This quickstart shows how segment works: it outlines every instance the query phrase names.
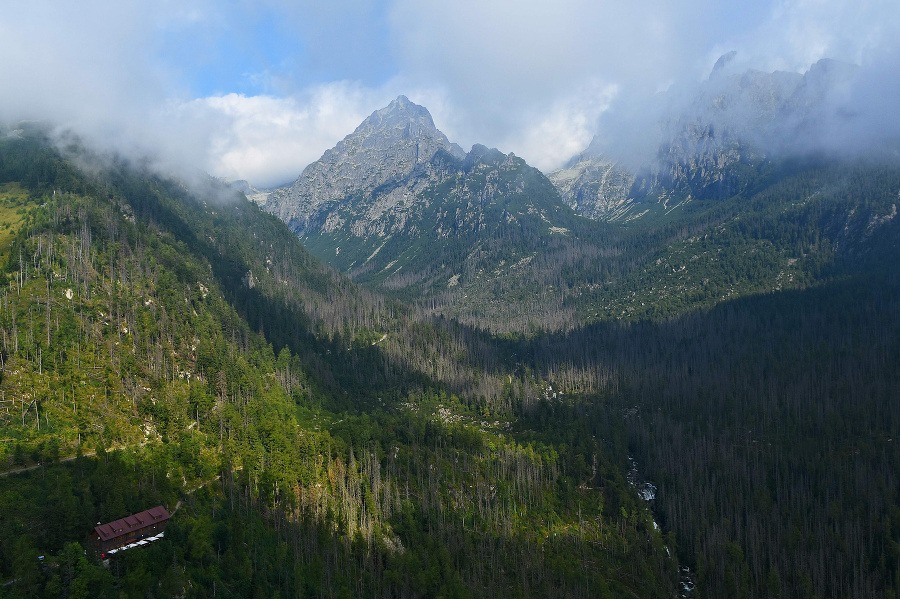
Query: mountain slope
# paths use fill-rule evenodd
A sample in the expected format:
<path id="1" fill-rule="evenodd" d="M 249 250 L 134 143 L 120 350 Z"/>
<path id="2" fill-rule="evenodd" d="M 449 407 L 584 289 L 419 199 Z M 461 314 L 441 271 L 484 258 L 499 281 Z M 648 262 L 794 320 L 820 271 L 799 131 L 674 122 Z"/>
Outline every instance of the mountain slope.
<path id="1" fill-rule="evenodd" d="M 265 208 L 284 219 L 317 257 L 354 278 L 405 299 L 443 306 L 444 313 L 456 315 L 479 312 L 468 321 L 509 320 L 512 314 L 500 304 L 502 298 L 491 290 L 494 281 L 502 279 L 522 297 L 536 297 L 543 289 L 560 284 L 555 274 L 536 268 L 543 258 L 555 264 L 582 260 L 585 253 L 607 254 L 608 237 L 595 229 L 582 236 L 584 224 L 562 201 L 550 181 L 520 158 L 478 145 L 465 155 L 434 127 L 426 110 L 401 97 L 368 118 L 356 131 L 306 169 L 294 185 L 271 194 Z M 514 318 L 516 328 L 533 327 L 547 310 L 544 306 L 531 306 Z M 553 297 L 556 327 L 566 319 L 557 309 L 564 298 Z"/>
<path id="2" fill-rule="evenodd" d="M 893 164 L 808 162 L 786 166 L 773 186 L 722 201 L 690 203 L 667 219 L 625 225 L 613 246 L 623 257 L 584 253 L 552 264 L 596 226 L 581 218 L 530 261 L 563 281 L 596 276 L 581 293 L 607 293 L 617 309 L 605 322 L 557 334 L 494 338 L 446 319 L 418 318 L 414 311 L 359 289 L 314 262 L 283 223 L 213 183 L 193 189 L 125 163 L 92 162 L 89 177 L 44 141 L 4 136 L 0 146 L 0 250 L 6 258 L 6 284 L 0 296 L 0 462 L 30 471 L 0 477 L 0 591 L 11 597 L 122 596 L 462 596 L 672 597 L 677 579 L 668 551 L 695 570 L 683 574 L 703 597 L 839 596 L 885 599 L 897 593 L 897 381 L 900 236 L 900 179 Z M 78 542 L 93 523 L 143 509 L 148 502 L 181 505 L 163 542 L 125 555 L 108 570 L 87 561 Z M 474 275 L 514 310 L 524 304 L 495 270 Z M 727 299 L 690 295 L 707 278 L 740 291 Z M 791 276 L 805 290 L 785 292 Z M 688 277 L 680 290 L 667 277 Z M 80 449 L 87 455 L 57 465 Z"/>
<path id="3" fill-rule="evenodd" d="M 838 224 L 864 213 L 877 220 L 889 217 L 895 203 L 891 163 L 814 157 L 801 160 L 773 154 L 780 125 L 789 121 L 799 127 L 825 108 L 829 87 L 849 75 L 825 62 L 803 76 L 789 73 L 730 75 L 716 71 L 691 103 L 667 122 L 668 142 L 659 149 L 659 162 L 637 175 L 588 151 L 548 179 L 519 158 L 477 145 L 463 158 L 435 128 L 426 110 L 401 98 L 376 113 L 301 176 L 293 186 L 270 195 L 267 209 L 288 218 L 305 245 L 319 258 L 362 283 L 427 310 L 495 331 L 522 332 L 568 328 L 597 319 L 667 318 L 746 294 L 805 287 L 830 275 L 828 265 L 843 252 L 867 241 L 862 235 L 841 242 L 836 233 Z M 860 180 L 859 193 L 841 195 L 842 176 Z M 831 220 L 810 216 L 815 210 L 827 210 Z M 798 244 L 797 235 L 821 241 Z M 788 229 L 800 223 L 802 234 Z"/>
<path id="4" fill-rule="evenodd" d="M 885 254 L 898 241 L 895 217 L 900 198 L 900 170 L 896 166 L 860 161 L 813 160 L 782 163 L 783 172 L 757 192 L 714 202 L 694 202 L 671 215 L 672 222 L 663 229 L 665 242 L 647 244 L 645 257 L 611 287 L 599 291 L 595 305 L 601 318 L 620 319 L 660 318 L 707 308 L 726 300 L 748 295 L 811 287 L 856 274 L 863 256 L 885 265 Z"/>
<path id="5" fill-rule="evenodd" d="M 271 192 L 266 204 L 269 210 L 287 223 L 295 232 L 302 233 L 309 229 L 332 228 L 325 221 L 336 206 L 341 206 L 353 197 L 364 196 L 383 186 L 395 186 L 410 176 L 417 166 L 428 162 L 439 149 L 459 158 L 466 154 L 436 129 L 429 112 L 401 95 L 388 106 L 373 113 L 352 133 L 308 167 L 291 186 Z M 403 208 L 403 198 L 398 194 L 379 194 L 384 196 L 380 210 Z"/>
<path id="6" fill-rule="evenodd" d="M 450 329 L 406 322 L 408 314 L 365 293 L 316 264 L 281 222 L 215 182 L 192 188 L 121 161 L 103 161 L 72 144 L 65 158 L 38 131 L 0 140 L 0 215 L 16 234 L 7 249 L 6 285 L 0 297 L 0 399 L 0 589 L 9 597 L 233 596 L 482 596 L 512 591 L 524 596 L 670 596 L 675 570 L 646 509 L 624 479 L 622 446 L 590 441 L 590 429 L 579 429 L 577 446 L 513 419 L 513 406 L 521 411 L 535 382 L 478 369 L 483 382 L 506 381 L 493 396 L 455 395 L 450 385 L 422 374 L 447 367 L 446 355 L 466 346 Z M 144 509 L 148 503 L 179 507 L 163 541 L 116 557 L 108 570 L 86 558 L 79 543 L 90 526 Z M 443 380 L 474 378 L 467 359 Z M 414 351 L 434 356 L 414 369 L 402 361 Z M 620 506 L 630 516 L 604 512 L 603 504 Z M 74 166 L 91 163 L 90 175 Z"/>
<path id="7" fill-rule="evenodd" d="M 571 208 L 581 215 L 595 220 L 616 221 L 628 215 L 635 200 L 629 196 L 635 177 L 631 172 L 614 162 L 585 153 L 572 159 L 566 167 L 549 173 L 548 177 Z"/>
<path id="8" fill-rule="evenodd" d="M 571 167 L 551 174 L 565 200 L 586 216 L 603 220 L 641 217 L 667 211 L 687 200 L 719 200 L 757 190 L 764 185 L 782 160 L 807 154 L 816 148 L 834 148 L 822 138 L 823 132 L 847 117 L 840 103 L 841 93 L 855 73 L 855 66 L 825 59 L 815 64 L 805 73 L 748 71 L 741 73 L 728 72 L 726 55 L 719 60 L 709 77 L 695 89 L 675 88 L 657 98 L 649 118 L 656 122 L 636 122 L 631 126 L 654 144 L 649 154 L 630 159 L 631 167 L 617 169 L 617 186 L 607 183 L 610 172 L 592 165 L 614 163 L 610 156 L 625 150 L 611 145 L 612 141 L 596 138 L 581 157 L 576 185 L 571 184 Z M 622 189 L 625 182 L 630 182 L 629 190 Z"/>

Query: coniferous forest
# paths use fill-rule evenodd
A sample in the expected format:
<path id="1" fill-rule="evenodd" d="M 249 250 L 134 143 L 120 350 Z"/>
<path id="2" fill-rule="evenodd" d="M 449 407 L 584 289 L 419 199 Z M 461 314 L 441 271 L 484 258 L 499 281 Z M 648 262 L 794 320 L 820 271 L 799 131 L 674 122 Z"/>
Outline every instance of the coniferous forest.
<path id="1" fill-rule="evenodd" d="M 93 155 L 75 142 L 61 149 L 38 128 L 0 143 L 0 404 L 0 597 L 724 597 L 893 598 L 900 592 L 900 236 L 900 222 L 873 223 L 894 199 L 900 178 L 890 167 L 807 168 L 767 191 L 698 208 L 710 234 L 675 220 L 617 233 L 615 257 L 595 267 L 608 280 L 602 307 L 568 306 L 565 286 L 554 282 L 561 313 L 593 314 L 577 326 L 515 327 L 488 326 L 477 313 L 454 318 L 359 287 L 316 261 L 282 223 L 216 180 L 177 183 L 139 164 Z M 83 549 L 90 528 L 161 503 L 174 515 L 163 540 L 100 562 Z M 790 285 L 763 287 L 785 252 L 798 258 Z M 812 204 L 792 201 L 824 185 L 833 191 Z M 549 263 L 534 279 L 546 283 L 564 271 Z M 694 256 L 691 279 L 667 277 Z"/>

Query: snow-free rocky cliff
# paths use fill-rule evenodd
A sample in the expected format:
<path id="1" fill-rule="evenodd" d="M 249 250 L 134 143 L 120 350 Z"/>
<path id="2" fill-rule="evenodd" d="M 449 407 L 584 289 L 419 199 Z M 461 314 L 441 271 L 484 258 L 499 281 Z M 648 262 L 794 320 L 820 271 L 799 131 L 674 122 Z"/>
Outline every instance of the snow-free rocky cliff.
<path id="1" fill-rule="evenodd" d="M 857 69 L 852 65 L 825 59 L 813 65 L 806 73 L 749 71 L 729 72 L 728 64 L 734 53 L 729 53 L 719 60 L 707 80 L 695 89 L 673 89 L 659 99 L 662 108 L 651 127 L 645 122 L 634 124 L 633 135 L 655 136 L 652 155 L 643 156 L 643 163 L 626 167 L 613 158 L 620 149 L 609 147 L 609 140 L 595 139 L 585 151 L 564 168 L 549 174 L 565 201 L 579 213 L 589 218 L 612 221 L 629 220 L 660 209 L 667 210 L 692 199 L 723 199 L 745 191 L 764 176 L 769 164 L 783 157 L 801 154 L 823 144 L 818 135 L 841 117 L 840 94 Z M 630 130 L 626 122 L 621 128 Z"/>
<path id="2" fill-rule="evenodd" d="M 299 234 L 322 228 L 334 228 L 335 222 L 328 220 L 330 213 L 352 200 L 362 201 L 374 194 L 379 196 L 378 206 L 372 206 L 372 216 L 388 210 L 403 209 L 408 203 L 408 194 L 402 191 L 375 194 L 379 188 L 399 184 L 409 177 L 417 167 L 430 161 L 438 150 L 442 150 L 457 158 L 464 158 L 465 152 L 436 128 L 429 112 L 423 107 L 410 102 L 405 96 L 400 96 L 386 107 L 374 112 L 351 134 L 325 153 L 320 159 L 306 167 L 297 180 L 288 187 L 275 190 L 267 199 L 266 208 L 286 222 Z"/>
<path id="3" fill-rule="evenodd" d="M 569 206 L 579 214 L 588 218 L 599 220 L 614 221 L 627 216 L 634 203 L 634 199 L 629 196 L 635 177 L 633 173 L 615 162 L 602 157 L 584 153 L 571 160 L 566 166 L 547 175 Z"/>
<path id="4" fill-rule="evenodd" d="M 574 214 L 563 202 L 549 179 L 518 157 L 476 144 L 467 154 L 436 128 L 428 111 L 401 96 L 366 119 L 358 128 L 303 171 L 293 184 L 270 194 L 265 207 L 286 222 L 312 252 L 336 268 L 364 280 L 376 280 L 391 288 L 447 286 L 447 280 L 466 282 L 465 268 L 478 264 L 518 261 L 526 256 L 530 247 L 549 237 L 568 234 Z"/>

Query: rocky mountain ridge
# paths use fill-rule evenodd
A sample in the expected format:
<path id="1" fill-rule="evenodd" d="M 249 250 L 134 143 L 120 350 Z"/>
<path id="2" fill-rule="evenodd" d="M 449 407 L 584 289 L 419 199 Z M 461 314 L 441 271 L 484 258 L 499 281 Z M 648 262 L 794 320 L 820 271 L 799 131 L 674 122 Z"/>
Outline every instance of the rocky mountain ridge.
<path id="1" fill-rule="evenodd" d="M 427 110 L 401 97 L 375 113 L 290 186 L 271 195 L 265 208 L 283 218 L 314 255 L 358 282 L 470 324 L 503 331 L 525 331 L 537 327 L 565 329 L 580 319 L 655 317 L 748 294 L 803 287 L 825 275 L 825 266 L 871 243 L 863 238 L 845 244 L 839 231 L 862 216 L 877 223 L 894 214 L 897 192 L 890 181 L 895 168 L 835 159 L 793 159 L 777 141 L 803 139 L 783 134 L 778 127 L 808 128 L 832 113 L 834 87 L 853 71 L 825 61 L 805 74 L 755 72 L 730 74 L 725 60 L 696 94 L 671 109 L 653 163 L 639 169 L 600 154 L 598 142 L 549 178 L 517 156 L 476 144 L 467 154 L 437 130 Z M 843 179 L 857 179 L 855 196 L 847 196 Z M 804 242 L 787 230 L 800 226 Z"/>
<path id="2" fill-rule="evenodd" d="M 628 215 L 635 202 L 629 195 L 636 176 L 617 162 L 598 156 L 584 153 L 572 159 L 565 167 L 547 174 L 550 179 L 568 205 L 580 215 L 596 220 L 616 221 Z"/>
<path id="3" fill-rule="evenodd" d="M 266 209 L 288 223 L 295 232 L 302 233 L 322 227 L 334 229 L 335 222 L 327 222 L 331 212 L 351 199 L 362 197 L 386 186 L 394 186 L 411 175 L 417 166 L 427 163 L 440 150 L 459 158 L 465 157 L 465 152 L 436 128 L 429 111 L 411 102 L 404 96 L 400 96 L 386 107 L 374 112 L 352 133 L 322 155 L 320 159 L 306 167 L 297 180 L 288 187 L 275 190 L 268 197 L 265 204 Z M 380 194 L 382 201 L 374 210 L 379 211 L 402 207 L 406 204 L 404 194 Z"/>
<path id="4" fill-rule="evenodd" d="M 476 143 L 467 154 L 436 128 L 428 111 L 401 96 L 366 119 L 356 130 L 306 169 L 291 186 L 271 193 L 264 207 L 285 221 L 322 260 L 360 280 L 374 281 L 388 289 L 465 287 L 467 269 L 474 273 L 490 265 L 515 263 L 534 252 L 542 240 L 569 234 L 575 214 L 564 204 L 549 179 L 520 158 Z"/>
<path id="5" fill-rule="evenodd" d="M 767 173 L 773 161 L 806 153 L 819 145 L 819 131 L 826 124 L 842 117 L 840 95 L 855 73 L 855 66 L 828 59 L 819 60 L 806 73 L 748 71 L 731 73 L 729 65 L 733 52 L 721 57 L 706 80 L 695 89 L 671 89 L 659 104 L 666 106 L 648 129 L 647 123 L 634 124 L 635 134 L 656 136 L 654 155 L 645 157 L 643 166 L 612 168 L 616 148 L 608 148 L 608 140 L 595 138 L 585 152 L 564 168 L 549 174 L 566 202 L 579 213 L 589 218 L 611 221 L 632 219 L 670 209 L 692 199 L 723 199 L 745 191 Z"/>

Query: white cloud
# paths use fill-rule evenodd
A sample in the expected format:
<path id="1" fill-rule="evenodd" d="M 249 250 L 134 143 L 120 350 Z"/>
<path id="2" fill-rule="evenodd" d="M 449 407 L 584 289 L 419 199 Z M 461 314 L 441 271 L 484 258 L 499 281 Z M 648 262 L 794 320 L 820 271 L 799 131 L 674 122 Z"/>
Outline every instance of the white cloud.
<path id="1" fill-rule="evenodd" d="M 611 100 L 615 97 L 617 89 L 615 85 L 603 85 L 595 82 L 581 87 L 568 96 L 563 96 L 553 101 L 547 109 L 526 117 L 522 127 L 516 129 L 505 139 L 501 141 L 501 147 L 515 149 L 515 153 L 525 159 L 530 164 L 546 172 L 559 168 L 572 156 L 584 150 L 590 142 L 596 130 L 598 118 L 608 107 Z"/>
<path id="2" fill-rule="evenodd" d="M 452 140 L 470 145 L 481 140 L 462 119 L 458 108 L 449 100 L 445 91 L 433 88 L 416 88 L 408 81 L 394 80 L 376 89 L 345 82 L 317 86 L 299 95 L 287 98 L 230 94 L 199 99 L 175 107 L 171 112 L 174 119 L 187 125 L 203 123 L 208 141 L 208 163 L 203 167 L 214 175 L 230 179 L 246 179 L 255 185 L 264 187 L 286 183 L 298 176 L 302 169 L 356 128 L 363 119 L 401 93 L 405 93 L 413 101 L 427 107 L 433 116 L 436 124 Z M 554 169 L 590 142 L 598 117 L 614 94 L 613 88 L 592 82 L 528 116 L 528 124 L 497 140 L 495 144 L 506 151 L 513 151 L 541 169 Z"/>
<path id="3" fill-rule="evenodd" d="M 168 117 L 168 108 L 184 97 L 183 86 L 175 70 L 167 68 L 157 53 L 162 50 L 160 32 L 198 18 L 197 14 L 165 10 L 173 5 L 168 1 L 161 4 L 91 0 L 75 3 L 37 2 L 3 2 L 0 28 L 0 120 L 41 120 L 75 133 L 96 149 L 149 157 L 167 166 L 190 167 L 198 164 L 197 158 L 204 150 L 204 123 L 173 123 Z"/>
<path id="4" fill-rule="evenodd" d="M 271 186 L 284 183 L 296 178 L 305 165 L 319 158 L 323 152 L 352 131 L 379 103 L 383 94 L 354 84 L 339 82 L 314 88 L 297 97 L 248 96 L 233 94 L 198 99 L 178 107 L 174 112 L 175 117 L 186 122 L 198 121 L 215 122 L 217 127 L 209 133 L 207 168 L 212 174 L 230 179 L 246 179 L 257 186 Z"/>
<path id="5" fill-rule="evenodd" d="M 782 0 L 774 5 L 765 20 L 755 27 L 748 27 L 728 41 L 731 49 L 739 49 L 738 65 L 768 70 L 781 69 L 801 72 L 822 58 L 831 58 L 862 65 L 878 60 L 897 46 L 900 41 L 900 4 L 893 0 Z"/>
<path id="6" fill-rule="evenodd" d="M 111 0 L 86 0 L 76 3 L 0 0 L 0 119 L 46 119 L 70 127 L 97 144 L 120 151 L 150 153 L 169 165 L 197 166 L 230 178 L 245 178 L 261 186 L 286 181 L 348 133 L 367 115 L 401 93 L 430 109 L 439 128 L 465 148 L 476 142 L 516 153 L 542 168 L 551 168 L 585 146 L 599 116 L 608 104 L 616 112 L 641 110 L 640 100 L 679 81 L 695 81 L 705 76 L 720 52 L 738 49 L 734 67 L 804 69 L 824 55 L 876 66 L 881 77 L 896 82 L 900 13 L 897 0 L 770 0 L 765 3 L 645 0 L 619 4 L 605 0 L 462 0 L 452 3 L 423 0 L 342 0 L 325 8 L 309 0 L 218 3 L 211 0 L 118 2 Z M 239 57 L 244 50 L 254 52 L 251 69 L 230 91 L 247 90 L 247 81 L 268 81 L 245 95 L 226 93 L 197 98 L 191 91 L 210 66 Z M 895 89 L 874 76 L 864 79 L 876 88 L 867 96 L 870 114 L 895 104 L 876 92 Z M 218 89 L 224 68 L 210 85 Z"/>
<path id="7" fill-rule="evenodd" d="M 588 0 L 526 1 L 514 0 L 439 2 L 432 0 L 395 0 L 391 14 L 392 37 L 398 61 L 407 77 L 421 86 L 441 87 L 452 110 L 458 142 L 465 146 L 477 142 L 514 152 L 544 169 L 554 168 L 587 146 L 596 128 L 596 119 L 612 99 L 608 90 L 615 88 L 634 94 L 635 89 L 653 92 L 675 80 L 698 73 L 697 57 L 707 52 L 715 29 L 712 22 L 720 4 L 705 0 L 676 4 L 661 0 L 638 0 L 626 4 Z"/>
<path id="8" fill-rule="evenodd" d="M 280 184 L 297 176 L 302 168 L 351 131 L 371 111 L 392 99 L 383 92 L 345 81 L 312 86 L 286 97 L 229 95 L 191 99 L 178 64 L 166 66 L 167 43 L 181 35 L 209 35 L 227 28 L 229 17 L 207 2 L 177 3 L 86 1 L 75 4 L 43 2 L 1 2 L 4 15 L 0 22 L 0 121 L 45 120 L 79 134 L 89 145 L 131 156 L 149 156 L 160 168 L 184 174 L 197 167 L 227 178 L 245 178 L 258 185 Z M 207 50 L 215 44 L 197 42 Z"/>
<path id="9" fill-rule="evenodd" d="M 831 57 L 863 64 L 888 54 L 900 38 L 900 4 L 893 0 L 774 0 L 764 3 L 694 1 L 675 3 L 659 0 L 638 0 L 626 4 L 592 0 L 513 0 L 438 2 L 434 0 L 395 0 L 391 14 L 392 35 L 399 64 L 410 81 L 445 89 L 445 104 L 451 107 L 458 141 L 466 146 L 476 141 L 511 151 L 546 169 L 566 158 L 561 156 L 580 143 L 595 126 L 591 122 L 607 103 L 602 91 L 614 85 L 620 92 L 610 104 L 616 115 L 657 111 L 655 94 L 677 84 L 685 90 L 705 78 L 716 59 L 727 50 L 738 49 L 738 57 L 731 68 L 784 69 L 803 71 L 820 58 Z M 597 87 L 593 108 L 580 111 L 575 97 L 584 102 L 591 94 L 576 92 L 587 80 Z M 653 133 L 639 129 L 622 133 L 633 138 Z M 653 119 L 629 119 L 631 123 L 643 121 L 650 128 Z"/>
<path id="10" fill-rule="evenodd" d="M 3 17 L 0 21 L 0 74 L 4 83 L 0 90 L 0 109 L 5 117 L 18 116 L 40 118 L 52 115 L 99 125 L 112 109 L 117 113 L 132 106 L 139 111 L 147 106 L 144 102 L 134 102 L 138 98 L 147 98 L 154 102 L 161 98 L 165 76 L 157 63 L 142 49 L 152 47 L 153 41 L 149 31 L 138 25 L 142 20 L 153 18 L 148 8 L 133 4 L 88 1 L 78 4 L 41 2 L 29 3 L 3 2 Z"/>

